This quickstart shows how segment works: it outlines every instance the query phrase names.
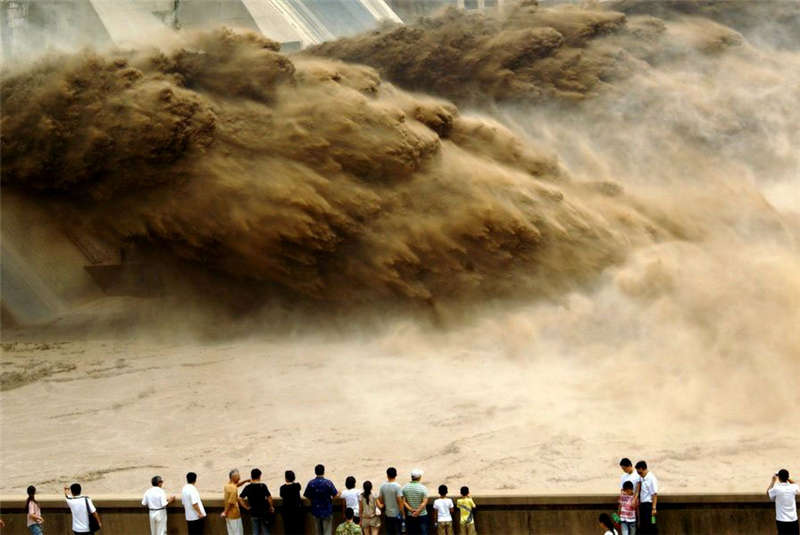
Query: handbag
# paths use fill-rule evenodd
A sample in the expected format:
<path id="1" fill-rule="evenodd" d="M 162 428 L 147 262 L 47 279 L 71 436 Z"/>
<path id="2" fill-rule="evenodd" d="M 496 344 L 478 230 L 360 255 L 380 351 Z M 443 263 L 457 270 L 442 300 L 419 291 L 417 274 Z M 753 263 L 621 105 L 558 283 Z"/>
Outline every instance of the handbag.
<path id="1" fill-rule="evenodd" d="M 88 525 L 90 533 L 95 533 L 101 530 L 101 528 L 96 517 L 90 512 L 89 506 L 88 497 L 84 497 L 88 521 Z"/>

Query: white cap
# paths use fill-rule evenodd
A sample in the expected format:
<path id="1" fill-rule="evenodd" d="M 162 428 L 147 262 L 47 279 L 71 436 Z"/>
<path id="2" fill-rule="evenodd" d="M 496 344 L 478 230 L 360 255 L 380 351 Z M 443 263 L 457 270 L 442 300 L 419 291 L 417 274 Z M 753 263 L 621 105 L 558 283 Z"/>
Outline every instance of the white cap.
<path id="1" fill-rule="evenodd" d="M 411 477 L 414 479 L 419 479 L 423 476 L 423 472 L 420 468 L 416 468 L 411 471 Z"/>

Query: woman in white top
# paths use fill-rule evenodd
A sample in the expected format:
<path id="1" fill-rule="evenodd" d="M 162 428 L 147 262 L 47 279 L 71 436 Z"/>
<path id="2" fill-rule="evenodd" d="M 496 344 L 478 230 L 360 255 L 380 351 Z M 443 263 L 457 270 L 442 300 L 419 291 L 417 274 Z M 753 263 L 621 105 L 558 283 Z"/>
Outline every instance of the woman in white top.
<path id="1" fill-rule="evenodd" d="M 599 523 L 603 531 L 603 535 L 619 535 L 610 516 L 605 513 L 601 513 L 598 518 Z"/>
<path id="2" fill-rule="evenodd" d="M 42 535 L 43 533 L 42 527 L 43 519 L 38 501 L 35 498 L 36 488 L 32 485 L 27 488 L 26 515 L 27 513 L 27 527 L 32 535 Z"/>

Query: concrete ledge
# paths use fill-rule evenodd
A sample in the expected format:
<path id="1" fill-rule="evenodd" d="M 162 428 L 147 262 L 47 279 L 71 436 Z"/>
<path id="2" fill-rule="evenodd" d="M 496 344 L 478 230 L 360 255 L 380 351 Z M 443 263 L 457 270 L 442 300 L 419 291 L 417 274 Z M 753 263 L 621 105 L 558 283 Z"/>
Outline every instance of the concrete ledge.
<path id="1" fill-rule="evenodd" d="M 473 496 L 477 504 L 476 521 L 480 535 L 565 534 L 597 534 L 597 515 L 604 512 L 612 513 L 616 507 L 616 495 L 506 495 L 489 494 Z M 775 532 L 774 506 L 763 494 L 694 494 L 668 495 L 659 496 L 659 530 L 661 535 L 707 535 L 771 534 Z M 93 496 L 104 523 L 103 535 L 144 535 L 149 532 L 146 513 L 140 504 L 141 496 L 125 495 L 103 496 Z M 61 496 L 40 496 L 40 501 L 46 521 L 46 535 L 70 535 L 70 515 Z M 4 496 L 0 498 L 0 511 L 8 526 L 4 533 L 23 534 L 27 532 L 25 528 L 24 498 Z M 222 509 L 222 500 L 218 497 L 203 497 L 209 517 L 206 535 L 223 535 L 225 531 L 224 523 L 219 515 Z M 182 506 L 177 502 L 169 507 L 169 535 L 182 535 L 186 533 Z M 273 535 L 283 534 L 280 512 L 280 500 L 276 499 L 278 514 L 275 520 Z M 337 501 L 334 509 L 336 513 L 335 524 L 340 521 L 341 502 Z M 313 533 L 310 518 L 305 533 Z"/>

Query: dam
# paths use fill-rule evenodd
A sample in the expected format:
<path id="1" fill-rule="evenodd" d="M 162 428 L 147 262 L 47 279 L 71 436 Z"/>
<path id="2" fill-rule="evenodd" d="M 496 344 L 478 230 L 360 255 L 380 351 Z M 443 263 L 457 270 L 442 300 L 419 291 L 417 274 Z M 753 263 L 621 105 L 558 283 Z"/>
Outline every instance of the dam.
<path id="1" fill-rule="evenodd" d="M 401 22 L 400 18 L 384 0 L 72 0 L 68 1 L 28 0 L 8 0 L 0 4 L 0 28 L 4 58 L 40 49 L 72 47 L 108 43 L 123 46 L 147 34 L 154 35 L 168 28 L 202 29 L 224 25 L 234 28 L 256 31 L 292 49 L 362 32 L 377 27 L 382 21 Z"/>
<path id="2" fill-rule="evenodd" d="M 796 474 L 800 395 L 788 379 L 800 375 L 800 201 L 798 183 L 800 132 L 800 3 L 701 1 L 534 2 L 451 1 L 29 1 L 0 2 L 2 54 L 2 287 L 0 515 L 16 534 L 27 485 L 38 488 L 49 533 L 69 529 L 60 488 L 76 481 L 95 499 L 111 532 L 139 534 L 145 519 L 138 500 L 156 474 L 173 494 L 192 469 L 219 532 L 220 493 L 230 470 L 261 468 L 273 491 L 289 469 L 304 483 L 321 462 L 338 489 L 350 477 L 379 484 L 390 465 L 405 479 L 418 467 L 431 494 L 443 483 L 453 493 L 466 484 L 477 499 L 479 534 L 596 533 L 598 513 L 613 513 L 622 457 L 646 461 L 658 482 L 661 533 L 766 533 L 774 529 L 774 507 L 763 491 L 781 467 Z M 181 508 L 169 507 L 171 533 L 182 533 Z"/>

